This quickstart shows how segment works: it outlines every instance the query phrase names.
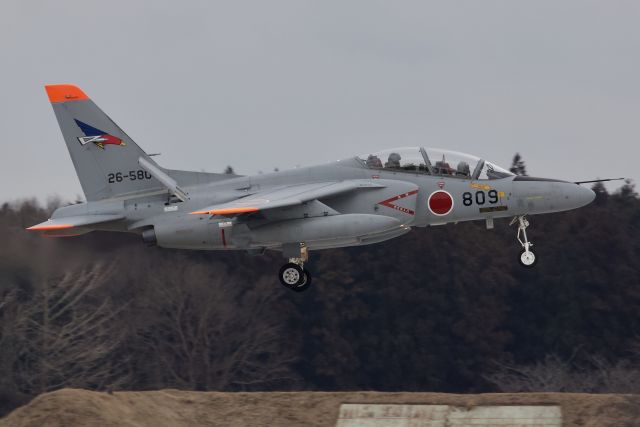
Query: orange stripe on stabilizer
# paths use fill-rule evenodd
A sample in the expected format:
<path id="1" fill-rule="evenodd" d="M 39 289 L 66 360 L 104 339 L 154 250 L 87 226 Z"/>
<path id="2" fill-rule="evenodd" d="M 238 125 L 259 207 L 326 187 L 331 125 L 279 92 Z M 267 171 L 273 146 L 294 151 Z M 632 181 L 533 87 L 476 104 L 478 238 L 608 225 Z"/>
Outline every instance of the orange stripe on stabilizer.
<path id="1" fill-rule="evenodd" d="M 191 212 L 191 214 L 198 215 L 221 215 L 238 214 L 245 213 L 256 212 L 260 209 L 253 207 L 244 207 L 240 208 L 233 208 L 217 209 L 206 211 L 199 211 Z"/>
<path id="2" fill-rule="evenodd" d="M 69 224 L 65 224 L 49 225 L 43 224 L 41 225 L 37 225 L 27 228 L 27 230 L 37 231 L 56 230 L 60 230 L 72 228 L 75 226 Z"/>
<path id="3" fill-rule="evenodd" d="M 81 89 L 74 85 L 63 84 L 65 85 L 46 85 L 45 89 L 49 98 L 50 102 L 54 103 L 84 100 L 90 99 Z"/>

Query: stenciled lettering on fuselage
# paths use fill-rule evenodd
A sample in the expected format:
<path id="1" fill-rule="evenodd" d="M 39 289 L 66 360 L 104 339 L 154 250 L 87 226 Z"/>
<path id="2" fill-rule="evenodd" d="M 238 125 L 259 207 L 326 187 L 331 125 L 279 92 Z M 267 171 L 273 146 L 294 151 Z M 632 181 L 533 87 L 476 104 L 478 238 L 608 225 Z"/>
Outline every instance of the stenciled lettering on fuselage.
<path id="1" fill-rule="evenodd" d="M 462 194 L 462 202 L 464 206 L 468 206 L 477 205 L 480 213 L 487 213 L 504 211 L 508 210 L 508 206 L 502 204 L 502 200 L 505 196 L 505 192 L 494 189 L 489 184 L 471 183 L 469 186 L 477 191 L 467 191 Z"/>
<path id="2" fill-rule="evenodd" d="M 380 202 L 378 204 L 404 213 L 410 215 L 415 215 L 415 211 L 411 209 L 397 205 L 393 202 L 418 194 L 418 190 L 414 190 L 409 192 L 398 195 Z"/>
<path id="3" fill-rule="evenodd" d="M 143 170 L 132 170 L 134 171 L 122 172 L 116 172 L 108 173 L 107 177 L 108 183 L 117 183 L 125 181 L 135 181 L 148 180 L 152 179 L 152 175 L 148 172 Z"/>

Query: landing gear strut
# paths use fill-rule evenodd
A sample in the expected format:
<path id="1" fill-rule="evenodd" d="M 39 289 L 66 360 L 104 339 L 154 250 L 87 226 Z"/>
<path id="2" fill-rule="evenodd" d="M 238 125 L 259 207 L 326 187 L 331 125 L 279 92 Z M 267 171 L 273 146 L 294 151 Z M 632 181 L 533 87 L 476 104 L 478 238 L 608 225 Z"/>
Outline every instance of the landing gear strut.
<path id="1" fill-rule="evenodd" d="M 517 222 L 518 226 L 517 239 L 523 248 L 519 256 L 519 261 L 522 266 L 526 268 L 531 268 L 535 266 L 537 262 L 537 258 L 533 251 L 530 249 L 534 244 L 528 240 L 526 232 L 526 228 L 530 225 L 528 221 L 523 214 L 522 216 L 513 217 L 510 225 L 511 225 Z"/>
<path id="2" fill-rule="evenodd" d="M 304 264 L 308 259 L 308 252 L 307 248 L 304 244 L 300 244 L 296 254 L 298 256 L 289 257 L 289 262 L 282 266 L 279 272 L 279 279 L 281 284 L 287 288 L 296 292 L 302 292 L 309 288 L 311 284 L 311 274 L 304 268 Z M 287 255 L 291 254 L 291 247 L 287 248 L 283 248 L 283 252 Z"/>

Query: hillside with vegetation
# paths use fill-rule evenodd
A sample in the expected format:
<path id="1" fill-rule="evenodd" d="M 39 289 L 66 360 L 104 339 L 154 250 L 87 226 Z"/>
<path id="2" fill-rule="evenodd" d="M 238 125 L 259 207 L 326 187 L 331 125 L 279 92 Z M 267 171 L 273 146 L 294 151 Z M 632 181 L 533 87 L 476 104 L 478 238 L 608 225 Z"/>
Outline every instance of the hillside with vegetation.
<path id="1" fill-rule="evenodd" d="M 501 219 L 491 231 L 481 222 L 422 228 L 380 245 L 313 252 L 309 266 L 317 275 L 309 292 L 295 294 L 281 287 L 275 275 L 283 260 L 277 252 L 255 257 L 242 252 L 197 252 L 145 247 L 138 235 L 98 233 L 67 239 L 46 239 L 24 229 L 46 219 L 54 206 L 44 207 L 33 201 L 4 204 L 0 209 L 0 230 L 4 242 L 0 247 L 0 407 L 3 413 L 39 394 L 69 387 L 102 391 L 174 389 L 204 391 L 324 390 L 431 391 L 438 392 L 561 391 L 608 393 L 640 393 L 640 200 L 630 182 L 611 194 L 598 184 L 596 202 L 573 212 L 531 217 L 528 232 L 540 259 L 536 269 L 524 270 L 517 261 L 516 229 Z"/>

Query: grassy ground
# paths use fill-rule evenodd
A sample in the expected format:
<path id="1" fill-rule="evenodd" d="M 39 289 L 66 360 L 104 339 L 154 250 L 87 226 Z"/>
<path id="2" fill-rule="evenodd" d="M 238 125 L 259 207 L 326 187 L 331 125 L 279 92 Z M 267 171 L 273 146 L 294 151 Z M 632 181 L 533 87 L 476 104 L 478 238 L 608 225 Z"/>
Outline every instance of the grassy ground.
<path id="1" fill-rule="evenodd" d="M 597 427 L 640 427 L 640 395 L 603 395 L 552 393 L 462 395 L 433 393 L 325 392 L 279 392 L 245 393 L 195 392 L 170 390 L 104 393 L 73 389 L 66 389 L 42 395 L 0 420 L 0 427 L 83 426 L 172 427 L 191 426 L 335 426 L 340 403 L 371 403 L 446 404 L 471 407 L 478 405 L 559 405 L 563 408 L 564 426 Z"/>

